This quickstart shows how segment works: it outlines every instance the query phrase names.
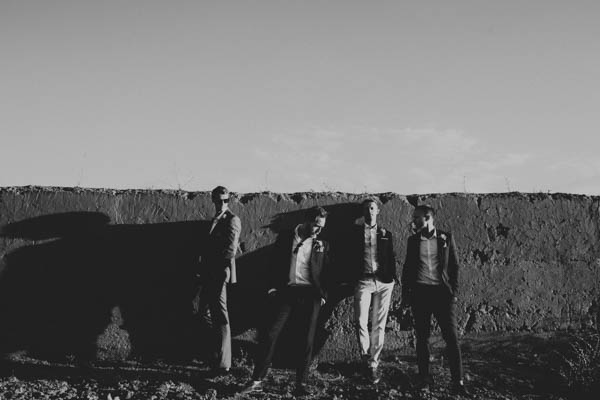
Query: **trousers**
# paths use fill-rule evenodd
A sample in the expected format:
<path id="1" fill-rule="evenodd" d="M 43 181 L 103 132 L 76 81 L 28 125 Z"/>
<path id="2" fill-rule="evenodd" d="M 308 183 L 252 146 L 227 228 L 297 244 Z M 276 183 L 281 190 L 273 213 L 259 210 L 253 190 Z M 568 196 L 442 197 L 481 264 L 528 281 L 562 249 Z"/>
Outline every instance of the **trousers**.
<path id="1" fill-rule="evenodd" d="M 443 338 L 446 344 L 446 350 L 451 374 L 453 381 L 457 382 L 463 378 L 462 359 L 458 339 L 454 297 L 444 285 L 431 285 L 417 284 L 414 289 L 412 301 L 412 307 L 415 325 L 416 337 L 416 348 L 418 369 L 420 374 L 424 376 L 429 374 L 429 341 L 431 326 L 431 315 L 435 317 L 441 330 Z"/>
<path id="2" fill-rule="evenodd" d="M 369 367 L 374 368 L 378 367 L 380 355 L 383 348 L 384 342 L 385 329 L 394 285 L 394 282 L 388 283 L 384 283 L 374 278 L 371 278 L 359 280 L 354 292 L 354 308 L 357 334 L 362 358 L 368 358 Z M 370 308 L 371 326 L 371 331 L 369 335 L 368 326 L 369 312 Z"/>
<path id="3" fill-rule="evenodd" d="M 267 333 L 259 349 L 253 374 L 253 380 L 262 380 L 267 374 L 273 357 L 276 344 L 280 334 L 292 314 L 294 314 L 301 327 L 297 336 L 299 341 L 298 346 L 302 347 L 299 358 L 296 362 L 296 383 L 303 383 L 307 379 L 312 358 L 313 349 L 318 316 L 321 308 L 320 296 L 312 286 L 300 287 L 287 287 L 275 296 L 275 315 L 268 328 Z"/>

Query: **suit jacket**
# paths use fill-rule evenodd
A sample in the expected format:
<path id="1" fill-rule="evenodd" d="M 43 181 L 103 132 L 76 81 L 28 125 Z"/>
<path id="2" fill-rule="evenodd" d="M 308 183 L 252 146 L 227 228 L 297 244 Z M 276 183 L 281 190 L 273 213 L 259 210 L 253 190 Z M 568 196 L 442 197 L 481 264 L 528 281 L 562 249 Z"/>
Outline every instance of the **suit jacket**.
<path id="1" fill-rule="evenodd" d="M 268 279 L 269 289 L 273 288 L 279 291 L 288 285 L 291 266 L 293 240 L 295 235 L 294 230 L 280 233 L 274 245 L 269 264 L 268 275 Z M 327 299 L 329 261 L 329 243 L 323 240 L 317 239 L 322 242 L 323 246 L 322 251 L 317 251 L 314 240 L 310 260 L 310 278 L 317 292 L 322 298 Z"/>
<path id="2" fill-rule="evenodd" d="M 377 226 L 377 253 L 376 257 L 378 265 L 378 268 L 375 274 L 380 281 L 387 283 L 398 281 L 395 252 L 393 246 L 393 237 L 391 231 Z M 351 242 L 348 247 L 347 253 L 345 258 L 350 270 L 351 277 L 350 282 L 355 283 L 363 277 L 364 269 L 364 253 L 365 249 L 364 228 L 364 223 L 359 224 L 353 224 L 352 229 Z"/>
<path id="3" fill-rule="evenodd" d="M 231 269 L 229 283 L 237 283 L 235 259 L 239 246 L 239 239 L 241 231 L 241 221 L 239 217 L 234 214 L 228 209 L 219 219 L 210 233 L 209 231 L 207 242 L 202 255 L 202 262 L 207 273 L 220 273 L 227 268 Z"/>
<path id="4" fill-rule="evenodd" d="M 457 251 L 454 239 L 451 233 L 442 231 L 438 229 L 437 234 L 438 260 L 438 266 L 443 284 L 447 287 L 450 293 L 454 296 L 458 296 L 458 275 L 460 266 L 457 257 Z M 420 259 L 420 248 L 421 234 L 418 233 L 408 237 L 406 259 L 403 267 L 402 280 L 402 299 L 406 301 L 410 301 L 412 292 L 416 283 Z"/>

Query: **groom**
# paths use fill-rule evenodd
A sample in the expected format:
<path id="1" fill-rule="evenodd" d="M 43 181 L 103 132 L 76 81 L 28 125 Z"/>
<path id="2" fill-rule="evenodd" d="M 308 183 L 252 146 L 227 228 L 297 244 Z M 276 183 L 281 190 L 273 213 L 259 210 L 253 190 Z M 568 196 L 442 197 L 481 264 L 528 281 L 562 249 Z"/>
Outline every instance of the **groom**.
<path id="1" fill-rule="evenodd" d="M 318 315 L 327 298 L 326 276 L 329 265 L 329 244 L 317 237 L 326 224 L 327 211 L 320 207 L 307 210 L 304 222 L 288 232 L 280 233 L 275 243 L 268 274 L 269 287 L 268 294 L 276 309 L 275 315 L 268 329 L 265 340 L 259 344 L 259 351 L 255 363 L 252 379 L 242 391 L 242 393 L 258 392 L 263 390 L 263 380 L 268 372 L 279 335 L 293 313 L 301 328 L 298 336 L 301 340 L 296 344 L 303 349 L 302 356 L 296 363 L 296 386 L 294 394 L 298 396 L 310 394 L 306 382 L 312 357 L 313 347 Z"/>

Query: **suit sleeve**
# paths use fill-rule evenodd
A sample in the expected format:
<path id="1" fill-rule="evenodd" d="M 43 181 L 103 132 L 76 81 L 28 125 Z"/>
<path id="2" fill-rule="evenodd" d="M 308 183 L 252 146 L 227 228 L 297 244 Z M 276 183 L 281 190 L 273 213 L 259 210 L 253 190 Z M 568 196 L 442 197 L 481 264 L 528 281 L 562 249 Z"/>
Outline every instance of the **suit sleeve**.
<path id="1" fill-rule="evenodd" d="M 409 272 L 410 264 L 412 259 L 410 237 L 407 241 L 406 257 L 404 262 L 402 271 L 401 282 L 402 289 L 401 291 L 402 301 L 407 302 L 410 298 L 410 281 Z"/>
<path id="2" fill-rule="evenodd" d="M 328 294 L 330 288 L 333 283 L 333 275 L 331 253 L 331 248 L 328 242 L 324 242 L 325 249 L 324 249 L 323 272 L 323 281 L 324 283 L 322 289 L 322 295 L 325 300 L 327 300 Z"/>
<path id="3" fill-rule="evenodd" d="M 227 242 L 225 247 L 223 255 L 225 259 L 231 259 L 235 258 L 237 250 L 239 246 L 239 239 L 241 232 L 241 219 L 237 216 L 233 216 L 230 221 L 227 228 L 226 234 L 226 238 Z"/>
<path id="4" fill-rule="evenodd" d="M 460 266 L 458 261 L 457 254 L 457 250 L 455 242 L 453 235 L 449 235 L 449 253 L 448 268 L 449 282 L 453 292 L 454 296 L 457 296 L 459 287 L 458 284 L 458 278 Z"/>
<path id="5" fill-rule="evenodd" d="M 398 273 L 398 269 L 396 263 L 396 254 L 394 248 L 393 236 L 391 232 L 388 231 L 389 238 L 388 251 L 389 252 L 388 257 L 389 262 L 393 272 L 393 277 L 394 281 L 399 282 Z"/>
<path id="6" fill-rule="evenodd" d="M 279 234 L 274 243 L 271 250 L 267 265 L 266 277 L 267 283 L 267 290 L 275 289 L 279 289 L 278 281 L 279 273 L 279 269 L 280 265 L 278 265 L 279 261 L 281 257 L 282 241 L 282 236 L 283 235 Z"/>

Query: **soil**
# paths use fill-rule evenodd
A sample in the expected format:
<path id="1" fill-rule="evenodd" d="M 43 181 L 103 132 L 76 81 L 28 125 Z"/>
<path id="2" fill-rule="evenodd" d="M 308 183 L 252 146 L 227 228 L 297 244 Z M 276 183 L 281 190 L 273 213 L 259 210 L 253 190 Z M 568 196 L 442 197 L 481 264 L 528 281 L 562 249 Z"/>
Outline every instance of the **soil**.
<path id="1" fill-rule="evenodd" d="M 0 399 L 84 399 L 88 400 L 189 399 L 205 400 L 226 399 L 292 399 L 294 370 L 272 368 L 262 393 L 239 395 L 239 391 L 249 379 L 252 367 L 248 361 L 237 361 L 229 374 L 222 376 L 211 376 L 209 368 L 202 361 L 136 360 L 115 364 L 93 362 L 83 365 L 74 360 L 50 361 L 32 358 L 24 354 L 13 354 L 2 362 L 2 374 L 0 378 Z M 577 398 L 565 391 L 558 374 L 558 351 L 565 342 L 565 334 L 526 334 L 494 335 L 465 336 L 461 342 L 466 385 L 473 399 L 530 399 L 557 399 Z M 313 394 L 304 398 L 313 399 L 356 400 L 379 399 L 461 399 L 466 397 L 459 396 L 453 397 L 449 390 L 450 382 L 449 372 L 443 354 L 443 342 L 439 338 L 432 341 L 432 370 L 436 386 L 426 390 L 419 390 L 415 387 L 416 377 L 416 358 L 410 348 L 406 354 L 385 353 L 381 365 L 383 378 L 379 384 L 373 385 L 366 380 L 363 367 L 355 360 L 343 363 L 316 363 L 308 383 Z"/>

